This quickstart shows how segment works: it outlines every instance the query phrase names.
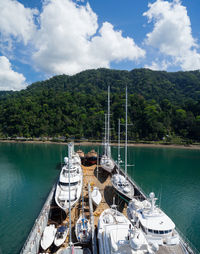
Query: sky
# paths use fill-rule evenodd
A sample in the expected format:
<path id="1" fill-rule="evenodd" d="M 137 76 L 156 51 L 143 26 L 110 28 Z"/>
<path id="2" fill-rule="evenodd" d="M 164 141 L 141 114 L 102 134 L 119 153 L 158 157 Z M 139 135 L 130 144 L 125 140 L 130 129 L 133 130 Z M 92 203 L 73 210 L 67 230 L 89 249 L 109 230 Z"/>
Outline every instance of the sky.
<path id="1" fill-rule="evenodd" d="M 56 75 L 64 74 L 72 75 L 88 69 L 109 68 L 123 70 L 131 70 L 135 68 L 148 68 L 154 70 L 177 71 L 200 70 L 200 64 L 200 5 L 199 0 L 87 0 L 0 0 L 0 90 L 19 90 L 24 89 L 33 82 L 44 80 Z"/>

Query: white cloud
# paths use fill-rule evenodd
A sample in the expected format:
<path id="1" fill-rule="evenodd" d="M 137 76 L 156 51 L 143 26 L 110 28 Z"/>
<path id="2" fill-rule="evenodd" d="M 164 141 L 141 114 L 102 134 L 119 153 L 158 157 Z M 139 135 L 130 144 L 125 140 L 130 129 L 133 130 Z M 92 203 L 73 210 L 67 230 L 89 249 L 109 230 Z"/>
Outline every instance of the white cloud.
<path id="1" fill-rule="evenodd" d="M 35 39 L 36 51 L 33 56 L 36 66 L 48 73 L 53 74 L 60 74 L 64 73 L 69 74 L 73 74 L 86 69 L 102 67 L 109 67 L 111 61 L 119 61 L 128 59 L 133 61 L 145 56 L 145 52 L 135 44 L 133 38 L 124 38 L 121 31 L 115 31 L 111 23 L 105 22 L 99 30 L 97 19 L 97 15 L 93 12 L 89 4 L 84 5 L 80 5 L 70 0 L 49 0 L 43 7 L 43 11 L 40 16 L 40 28 Z"/>
<path id="2" fill-rule="evenodd" d="M 34 9 L 25 8 L 22 4 L 15 0 L 0 0 L 0 24 L 1 42 L 5 43 L 10 50 L 12 46 L 12 39 L 10 38 L 14 38 L 18 40 L 16 41 L 23 41 L 26 46 L 27 43 L 32 37 L 35 31 L 36 27 L 34 23 L 34 16 L 38 12 Z"/>
<path id="3" fill-rule="evenodd" d="M 149 10 L 142 15 L 147 16 L 149 22 L 154 22 L 154 27 L 152 32 L 148 33 L 145 42 L 149 45 L 159 49 L 160 52 L 168 56 L 172 57 L 174 65 L 180 65 L 183 70 L 189 70 L 200 69 L 200 55 L 197 51 L 198 46 L 195 40 L 192 35 L 191 25 L 189 16 L 188 16 L 186 7 L 183 6 L 179 0 L 175 0 L 172 2 L 162 0 L 158 0 L 152 4 L 148 4 Z"/>
<path id="4" fill-rule="evenodd" d="M 20 90 L 26 88 L 27 85 L 25 81 L 25 77 L 23 75 L 12 70 L 11 64 L 8 59 L 4 56 L 0 56 L 0 90 Z"/>
<path id="5" fill-rule="evenodd" d="M 160 59 L 155 59 L 155 61 L 152 61 L 151 65 L 146 64 L 144 67 L 145 68 L 147 68 L 153 70 L 165 70 L 165 72 L 170 65 L 171 67 L 171 63 L 170 62 L 165 60 L 161 61 L 158 60 Z"/>

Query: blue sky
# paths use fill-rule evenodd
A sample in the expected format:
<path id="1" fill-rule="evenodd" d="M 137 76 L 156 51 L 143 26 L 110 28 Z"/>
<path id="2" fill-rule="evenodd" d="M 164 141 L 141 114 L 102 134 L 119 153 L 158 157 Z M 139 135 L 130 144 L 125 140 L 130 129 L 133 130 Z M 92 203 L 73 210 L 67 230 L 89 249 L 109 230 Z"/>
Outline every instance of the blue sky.
<path id="1" fill-rule="evenodd" d="M 148 68 L 156 70 L 176 71 L 180 70 L 184 71 L 200 69 L 200 21 L 198 16 L 200 12 L 199 0 L 108 0 L 93 0 L 89 1 L 79 0 L 0 0 L 0 90 L 20 90 L 33 82 L 46 79 L 54 75 L 65 74 L 72 75 L 84 70 L 101 67 L 128 70 L 136 68 Z"/>

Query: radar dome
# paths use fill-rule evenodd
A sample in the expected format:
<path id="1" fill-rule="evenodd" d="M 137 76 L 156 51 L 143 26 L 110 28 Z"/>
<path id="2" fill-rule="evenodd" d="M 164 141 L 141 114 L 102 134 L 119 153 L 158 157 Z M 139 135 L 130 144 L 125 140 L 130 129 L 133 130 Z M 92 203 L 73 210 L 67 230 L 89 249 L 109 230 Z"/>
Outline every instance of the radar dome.
<path id="1" fill-rule="evenodd" d="M 151 199 L 155 198 L 155 193 L 153 192 L 152 191 L 149 195 L 149 196 Z"/>

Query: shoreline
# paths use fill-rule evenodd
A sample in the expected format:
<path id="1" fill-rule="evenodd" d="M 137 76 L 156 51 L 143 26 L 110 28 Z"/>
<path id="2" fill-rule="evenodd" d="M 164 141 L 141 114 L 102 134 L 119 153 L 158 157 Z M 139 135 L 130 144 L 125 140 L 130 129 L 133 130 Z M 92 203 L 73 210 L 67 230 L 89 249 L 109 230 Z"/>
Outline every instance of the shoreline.
<path id="1" fill-rule="evenodd" d="M 196 150 L 200 150 L 200 145 L 197 145 L 193 144 L 189 145 L 169 144 L 153 144 L 135 143 L 129 143 L 128 146 L 131 147 L 136 147 L 163 148 L 172 148 L 185 149 Z M 67 145 L 68 143 L 69 142 L 64 142 L 44 141 L 30 140 L 32 141 L 18 140 L 0 140 L 0 143 L 13 143 L 32 144 L 52 144 Z M 103 144 L 100 142 L 85 141 L 81 142 L 74 142 L 75 146 L 100 146 Z M 114 146 L 118 146 L 118 143 L 112 143 L 109 145 Z M 123 147 L 125 144 L 123 143 L 119 144 Z"/>

